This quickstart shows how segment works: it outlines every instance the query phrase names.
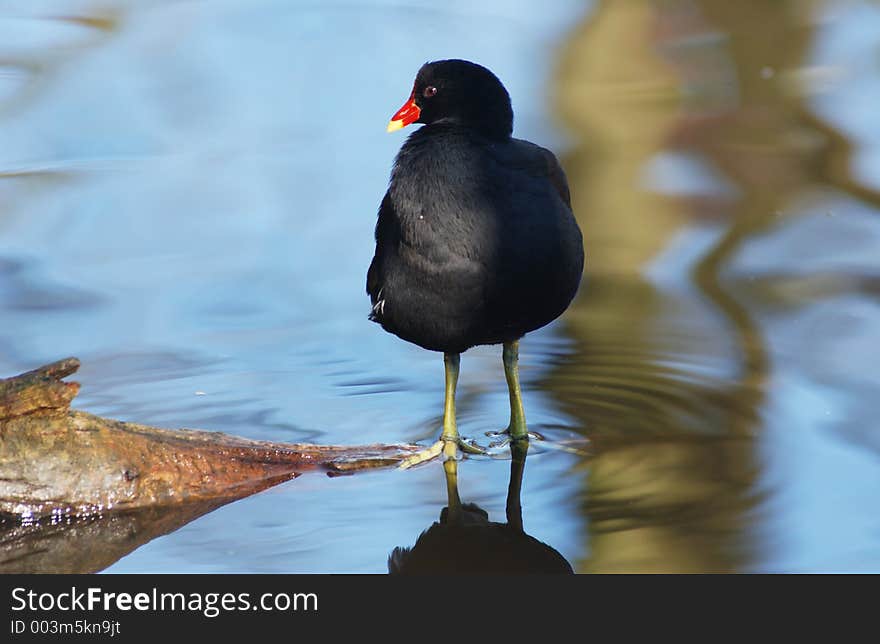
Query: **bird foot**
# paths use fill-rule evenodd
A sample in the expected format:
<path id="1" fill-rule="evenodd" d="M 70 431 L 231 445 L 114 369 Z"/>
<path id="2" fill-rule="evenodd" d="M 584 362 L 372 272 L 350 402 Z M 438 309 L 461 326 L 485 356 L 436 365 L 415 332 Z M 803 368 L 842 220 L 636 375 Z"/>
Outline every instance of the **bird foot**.
<path id="1" fill-rule="evenodd" d="M 509 428 L 502 431 L 486 432 L 486 436 L 496 440 L 489 441 L 488 450 L 492 453 L 509 445 L 522 442 L 532 446 L 531 441 L 535 441 L 534 447 L 536 447 L 541 451 L 554 450 L 577 455 L 583 457 L 589 456 L 590 452 L 586 447 L 590 441 L 582 437 L 565 437 L 553 439 L 537 432 L 531 431 L 524 435 L 512 438 Z"/>
<path id="2" fill-rule="evenodd" d="M 464 440 L 460 437 L 452 438 L 441 438 L 429 447 L 414 454 L 401 461 L 398 469 L 408 469 L 414 466 L 434 459 L 442 455 L 442 461 L 453 460 L 461 460 L 461 452 L 478 455 L 487 455 L 487 451 L 475 443 Z"/>
<path id="3" fill-rule="evenodd" d="M 513 442 L 523 441 L 528 442 L 531 440 L 544 441 L 544 436 L 536 432 L 529 431 L 524 434 L 514 436 L 509 427 L 501 431 L 485 432 L 488 437 L 498 439 L 493 441 L 489 445 L 489 449 L 495 449 L 502 448 Z"/>

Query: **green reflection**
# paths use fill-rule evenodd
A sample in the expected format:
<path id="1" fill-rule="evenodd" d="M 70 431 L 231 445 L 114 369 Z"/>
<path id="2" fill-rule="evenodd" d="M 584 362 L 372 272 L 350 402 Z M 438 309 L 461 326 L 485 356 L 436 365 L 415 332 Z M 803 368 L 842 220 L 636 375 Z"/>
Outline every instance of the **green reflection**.
<path id="1" fill-rule="evenodd" d="M 565 319 L 565 331 L 576 343 L 576 352 L 547 378 L 546 385 L 594 442 L 594 455 L 576 468 L 583 481 L 581 505 L 589 526 L 588 555 L 576 565 L 579 572 L 730 571 L 749 569 L 761 493 L 757 486 L 760 467 L 754 437 L 759 434 L 770 365 L 755 314 L 733 295 L 722 273 L 748 239 L 777 225 L 785 208 L 803 190 L 828 182 L 865 199 L 876 200 L 871 190 L 855 183 L 846 170 L 851 147 L 843 136 L 811 114 L 798 79 L 816 33 L 809 16 L 816 3 L 797 1 L 668 0 L 653 2 L 601 2 L 561 46 L 555 84 L 556 110 L 577 144 L 563 161 L 571 184 L 574 210 L 584 231 L 588 258 L 585 285 Z M 696 161 L 724 180 L 666 194 L 644 188 L 647 169 L 664 153 Z M 720 230 L 712 246 L 694 261 L 667 255 L 663 261 L 680 272 L 680 284 L 664 288 L 644 276 L 647 268 L 686 228 L 713 226 Z"/>

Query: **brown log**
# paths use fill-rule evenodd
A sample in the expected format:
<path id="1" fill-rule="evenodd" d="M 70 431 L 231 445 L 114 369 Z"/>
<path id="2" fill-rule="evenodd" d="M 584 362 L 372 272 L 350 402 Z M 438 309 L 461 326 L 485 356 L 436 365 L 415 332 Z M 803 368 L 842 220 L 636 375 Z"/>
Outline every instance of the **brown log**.
<path id="1" fill-rule="evenodd" d="M 322 471 L 332 475 L 392 465 L 417 448 L 410 445 L 330 446 L 255 441 L 216 432 L 162 429 L 114 420 L 68 409 L 80 386 L 60 380 L 76 371 L 80 363 L 72 357 L 0 382 L 0 515 L 32 521 L 45 517 L 86 517 L 111 512 L 241 498 L 309 471 Z"/>
<path id="2" fill-rule="evenodd" d="M 104 418 L 68 408 L 80 385 L 61 380 L 78 370 L 79 360 L 71 357 L 0 382 L 0 573 L 77 573 L 98 571 L 147 542 L 225 504 L 314 470 L 337 475 L 393 465 L 418 448 L 412 445 L 331 446 L 254 441 L 217 432 L 163 429 Z"/>
<path id="3" fill-rule="evenodd" d="M 79 390 L 79 383 L 65 383 L 61 379 L 76 372 L 81 364 L 77 358 L 67 358 L 12 378 L 0 380 L 0 423 L 13 420 L 19 417 L 29 415 L 52 416 L 64 413 Z"/>

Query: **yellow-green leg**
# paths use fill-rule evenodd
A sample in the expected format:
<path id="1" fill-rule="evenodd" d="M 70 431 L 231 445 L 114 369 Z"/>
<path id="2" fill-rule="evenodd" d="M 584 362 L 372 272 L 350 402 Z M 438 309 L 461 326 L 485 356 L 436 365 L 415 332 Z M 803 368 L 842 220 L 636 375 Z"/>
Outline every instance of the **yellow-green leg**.
<path id="1" fill-rule="evenodd" d="M 483 451 L 462 441 L 457 430 L 455 415 L 455 394 L 458 380 L 460 364 L 460 355 L 456 353 L 445 353 L 444 358 L 446 380 L 443 428 L 440 439 L 430 447 L 411 456 L 401 462 L 400 467 L 405 469 L 430 460 L 438 456 L 442 453 L 445 460 L 458 458 L 458 448 L 470 453 L 484 453 Z"/>
<path id="2" fill-rule="evenodd" d="M 509 392 L 510 404 L 510 421 L 508 431 L 511 441 L 528 440 L 528 433 L 521 393 L 518 371 L 518 355 L 519 341 L 504 343 L 503 350 L 503 363 Z"/>
<path id="3" fill-rule="evenodd" d="M 460 354 L 444 353 L 445 378 L 445 397 L 443 423 L 443 430 L 441 436 L 441 441 L 448 442 L 457 441 L 459 437 L 456 424 L 455 411 L 455 396 L 460 368 Z"/>

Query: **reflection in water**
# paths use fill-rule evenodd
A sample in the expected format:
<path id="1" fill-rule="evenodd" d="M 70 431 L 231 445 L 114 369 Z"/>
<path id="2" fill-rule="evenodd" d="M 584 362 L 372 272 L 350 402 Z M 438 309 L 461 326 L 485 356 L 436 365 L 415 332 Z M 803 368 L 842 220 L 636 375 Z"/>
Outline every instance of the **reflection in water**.
<path id="1" fill-rule="evenodd" d="M 581 468 L 585 484 L 582 506 L 590 525 L 590 557 L 578 564 L 581 571 L 733 571 L 744 565 L 740 534 L 753 500 L 751 490 L 756 469 L 750 433 L 757 413 L 765 369 L 760 338 L 750 321 L 721 288 L 703 289 L 706 299 L 686 291 L 670 292 L 645 275 L 645 267 L 693 217 L 692 208 L 639 187 L 646 167 L 663 152 L 684 117 L 677 93 L 683 83 L 674 64 L 655 55 L 670 27 L 662 20 L 684 5 L 601 2 L 590 22 L 572 36 L 564 51 L 559 73 L 559 101 L 567 122 L 579 132 L 582 143 L 565 159 L 590 250 L 589 285 L 568 319 L 567 332 L 578 341 L 580 360 L 562 366 L 547 382 L 566 407 L 583 422 L 595 441 L 595 457 Z M 701 61 L 690 73 L 710 80 L 730 78 L 732 62 L 716 50 L 687 61 Z M 737 198 L 725 185 L 706 179 L 699 212 L 715 216 Z M 730 89 L 709 86 L 701 106 L 713 114 L 723 109 Z M 675 271 L 687 271 L 686 260 L 673 259 Z M 718 49 L 710 38 L 705 48 Z"/>
<path id="2" fill-rule="evenodd" d="M 211 501 L 166 507 L 149 508 L 135 511 L 112 512 L 101 516 L 80 519 L 68 518 L 28 524 L 20 522 L 18 518 L 0 519 L 0 574 L 25 573 L 77 574 L 98 572 L 153 539 L 176 530 L 197 518 L 229 502 L 215 499 Z"/>
<path id="3" fill-rule="evenodd" d="M 488 513 L 473 503 L 462 503 L 458 493 L 457 480 L 457 462 L 451 459 L 444 462 L 448 502 L 441 512 L 440 519 L 420 535 L 414 546 L 408 548 L 396 547 L 387 560 L 390 574 L 482 574 L 486 573 L 507 574 L 525 573 L 552 574 L 573 573 L 572 568 L 560 553 L 526 533 L 523 529 L 521 499 L 522 480 L 528 447 L 528 442 L 518 441 L 511 443 L 511 464 L 506 506 L 506 523 L 489 522 Z"/>
<path id="4" fill-rule="evenodd" d="M 588 20 L 570 36 L 561 53 L 556 90 L 560 114 L 580 141 L 564 161 L 588 250 L 587 286 L 567 317 L 566 332 L 578 342 L 578 358 L 560 366 L 546 384 L 595 439 L 595 457 L 581 467 L 585 483 L 582 506 L 590 526 L 590 554 L 578 567 L 584 571 L 726 571 L 747 569 L 751 563 L 752 529 L 764 491 L 759 489 L 755 436 L 760 433 L 770 364 L 761 329 L 723 273 L 748 239 L 775 226 L 797 193 L 822 180 L 853 189 L 828 155 L 840 155 L 842 136 L 810 115 L 802 93 L 792 91 L 791 72 L 803 66 L 816 27 L 803 13 L 809 3 L 796 1 L 745 5 L 721 0 L 683 0 L 660 3 L 600 2 Z M 675 239 L 685 230 L 705 231 L 702 255 L 675 255 Z M 689 272 L 696 289 L 679 285 Z M 864 198 L 872 190 L 860 186 L 854 193 Z"/>
<path id="5" fill-rule="evenodd" d="M 22 3 L 0 19 L 0 360 L 4 374 L 73 353 L 84 359 L 82 407 L 109 417 L 214 429 L 261 439 L 345 443 L 367 431 L 371 442 L 409 441 L 435 432 L 436 366 L 365 322 L 361 281 L 375 219 L 373 200 L 399 144 L 384 134 L 389 99 L 416 61 L 456 54 L 502 70 L 518 107 L 517 135 L 552 141 L 547 111 L 555 112 L 572 136 L 563 160 L 586 241 L 587 269 L 580 296 L 560 323 L 526 340 L 532 429 L 579 432 L 590 441 L 590 459 L 554 454 L 532 465 L 526 487 L 526 520 L 582 571 L 880 570 L 880 540 L 871 509 L 878 484 L 877 400 L 880 167 L 874 114 L 880 87 L 876 58 L 880 9 L 875 2 L 839 0 L 595 0 L 584 20 L 584 3 L 454 3 L 425 13 L 416 3 L 134 3 L 106 0 L 109 12 L 59 0 L 49 15 L 41 3 Z M 436 514 L 429 469 L 409 473 L 406 487 L 391 473 L 283 490 L 290 513 L 265 495 L 226 508 L 125 557 L 111 571 L 231 570 L 379 571 L 389 544 L 407 542 Z M 467 431 L 497 430 L 507 393 L 472 369 L 461 393 Z M 469 470 L 472 488 L 488 495 L 508 473 L 499 462 Z M 350 90 L 352 76 L 375 78 L 358 88 L 358 110 L 337 98 Z M 554 59 L 553 109 L 547 110 L 541 88 Z M 485 515 L 460 505 L 462 518 L 491 526 Z M 498 358 L 467 357 L 495 375 Z"/>

